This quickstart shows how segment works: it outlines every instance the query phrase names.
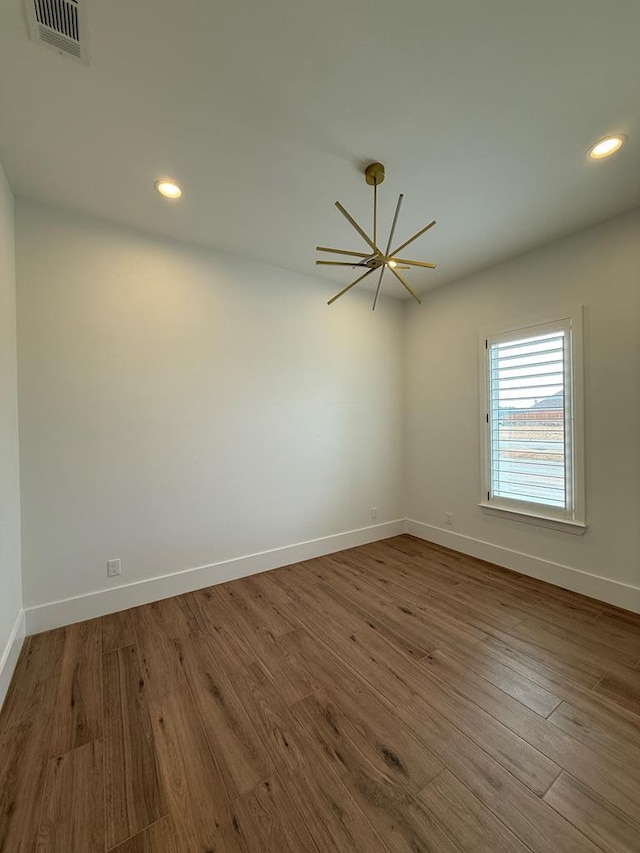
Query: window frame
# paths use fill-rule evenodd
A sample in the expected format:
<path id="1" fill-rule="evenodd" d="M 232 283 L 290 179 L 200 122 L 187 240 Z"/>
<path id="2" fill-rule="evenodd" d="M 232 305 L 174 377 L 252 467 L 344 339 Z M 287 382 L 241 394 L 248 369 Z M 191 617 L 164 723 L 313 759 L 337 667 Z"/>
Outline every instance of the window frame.
<path id="1" fill-rule="evenodd" d="M 481 492 L 479 506 L 488 514 L 580 534 L 586 531 L 584 432 L 584 370 L 583 347 L 583 306 L 575 306 L 570 309 L 543 316 L 503 324 L 498 328 L 487 330 L 480 335 L 479 345 L 481 452 Z M 540 503 L 493 496 L 492 490 L 491 356 L 491 345 L 560 330 L 564 329 L 566 342 L 564 355 L 565 381 L 564 394 L 565 416 L 565 452 L 567 476 L 567 488 L 570 494 L 567 508 L 559 508 Z"/>

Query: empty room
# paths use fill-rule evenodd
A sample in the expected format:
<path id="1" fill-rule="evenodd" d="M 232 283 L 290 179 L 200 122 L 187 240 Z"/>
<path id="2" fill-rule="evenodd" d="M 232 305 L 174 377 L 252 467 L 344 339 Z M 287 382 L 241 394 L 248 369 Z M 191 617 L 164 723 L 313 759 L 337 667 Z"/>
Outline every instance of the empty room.
<path id="1" fill-rule="evenodd" d="M 0 852 L 14 853 L 640 853 L 640 3 L 636 0 L 483 0 L 238 0 L 4 0 L 0 5 Z"/>

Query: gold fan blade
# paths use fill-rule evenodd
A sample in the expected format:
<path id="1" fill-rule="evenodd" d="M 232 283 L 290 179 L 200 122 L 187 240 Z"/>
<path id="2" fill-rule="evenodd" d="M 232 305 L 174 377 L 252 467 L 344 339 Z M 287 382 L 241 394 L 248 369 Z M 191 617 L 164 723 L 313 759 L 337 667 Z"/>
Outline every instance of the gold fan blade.
<path id="1" fill-rule="evenodd" d="M 372 311 L 375 311 L 376 306 L 380 292 L 381 288 L 382 281 L 386 265 L 383 265 L 381 269 L 377 287 L 372 307 Z"/>
<path id="2" fill-rule="evenodd" d="M 340 203 L 341 202 L 336 201 L 335 205 L 338 209 L 345 217 L 349 222 L 368 244 L 373 249 L 376 254 L 381 254 L 380 250 L 353 218 Z"/>
<path id="3" fill-rule="evenodd" d="M 340 262 L 336 261 L 332 261 L 316 260 L 315 263 L 317 265 L 330 265 L 345 266 L 352 267 L 360 265 L 360 262 L 355 260 L 353 261 L 344 261 Z"/>
<path id="4" fill-rule="evenodd" d="M 400 264 L 406 264 L 410 266 L 417 266 L 430 269 L 436 269 L 437 267 L 436 263 L 420 262 L 406 259 L 402 258 L 393 257 L 392 260 L 394 260 Z"/>
<path id="5" fill-rule="evenodd" d="M 327 304 L 330 305 L 352 288 L 374 271 L 373 268 L 368 270 L 364 274 L 348 285 L 344 288 L 338 293 L 329 300 Z"/>
<path id="6" fill-rule="evenodd" d="M 366 253 L 343 250 L 332 248 L 317 246 L 315 250 L 322 252 L 344 255 L 357 257 L 362 258 L 370 258 L 372 253 Z"/>
<path id="7" fill-rule="evenodd" d="M 403 194 L 400 194 L 398 200 L 396 208 L 388 241 L 387 246 L 386 254 L 389 255 L 390 246 L 391 246 L 394 234 L 402 203 L 403 199 Z"/>
<path id="8" fill-rule="evenodd" d="M 421 300 L 401 275 L 397 272 L 396 268 L 390 267 L 389 268 L 391 271 L 419 304 L 421 304 Z"/>
<path id="9" fill-rule="evenodd" d="M 404 243 L 393 252 L 392 251 L 391 257 L 395 256 L 399 252 L 404 248 L 424 234 L 427 231 L 431 228 L 436 225 L 436 221 L 434 220 L 418 232 L 412 237 Z"/>
<path id="10" fill-rule="evenodd" d="M 368 260 L 377 257 L 377 253 L 373 254 L 364 252 L 350 252 L 345 249 L 330 249 L 325 246 L 316 246 L 316 252 L 330 252 L 334 255 L 348 255 L 352 258 L 365 258 Z"/>

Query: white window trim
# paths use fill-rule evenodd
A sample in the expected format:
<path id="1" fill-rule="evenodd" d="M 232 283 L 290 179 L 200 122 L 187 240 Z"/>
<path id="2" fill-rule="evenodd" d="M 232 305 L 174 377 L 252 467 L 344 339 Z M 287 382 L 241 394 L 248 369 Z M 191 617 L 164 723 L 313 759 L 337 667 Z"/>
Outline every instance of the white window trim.
<path id="1" fill-rule="evenodd" d="M 487 329 L 480 335 L 479 348 L 481 451 L 481 493 L 479 505 L 487 514 L 517 521 L 529 523 L 582 535 L 586 528 L 584 429 L 584 368 L 583 345 L 583 307 L 579 305 L 549 314 L 503 324 L 498 328 Z M 491 497 L 491 425 L 486 418 L 490 408 L 490 393 L 488 369 L 488 340 L 502 335 L 521 334 L 535 334 L 535 327 L 562 323 L 567 321 L 570 331 L 570 345 L 571 395 L 569 399 L 571 432 L 569 438 L 571 453 L 572 509 L 555 512 L 552 507 L 539 504 Z"/>

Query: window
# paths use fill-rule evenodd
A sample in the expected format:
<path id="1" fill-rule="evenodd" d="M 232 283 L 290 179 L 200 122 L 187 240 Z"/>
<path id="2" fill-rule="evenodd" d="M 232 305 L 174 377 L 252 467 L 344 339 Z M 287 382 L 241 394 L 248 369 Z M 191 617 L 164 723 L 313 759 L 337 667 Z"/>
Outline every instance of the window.
<path id="1" fill-rule="evenodd" d="M 484 402 L 482 415 L 484 439 L 483 490 L 481 505 L 504 514 L 514 514 L 558 526 L 566 525 L 584 529 L 581 321 L 581 311 L 559 320 L 524 326 L 484 337 L 482 341 Z"/>

